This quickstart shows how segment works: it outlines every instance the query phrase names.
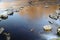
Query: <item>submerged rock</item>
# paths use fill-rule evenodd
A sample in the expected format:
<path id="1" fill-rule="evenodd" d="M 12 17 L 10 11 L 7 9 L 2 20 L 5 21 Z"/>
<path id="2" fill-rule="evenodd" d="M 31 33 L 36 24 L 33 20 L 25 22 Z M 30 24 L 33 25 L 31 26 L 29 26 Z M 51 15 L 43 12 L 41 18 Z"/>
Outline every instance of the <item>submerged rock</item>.
<path id="1" fill-rule="evenodd" d="M 53 24 L 55 22 L 49 21 L 47 21 L 51 24 Z"/>

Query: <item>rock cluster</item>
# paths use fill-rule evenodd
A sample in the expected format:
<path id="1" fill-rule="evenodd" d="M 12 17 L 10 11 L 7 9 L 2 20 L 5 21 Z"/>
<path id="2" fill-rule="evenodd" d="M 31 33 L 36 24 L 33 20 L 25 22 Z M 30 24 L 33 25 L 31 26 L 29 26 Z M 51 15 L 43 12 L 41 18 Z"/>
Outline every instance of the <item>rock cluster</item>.
<path id="1" fill-rule="evenodd" d="M 4 32 L 5 29 L 2 27 L 0 29 L 0 35 L 4 35 L 5 38 L 3 39 L 7 40 L 11 40 L 11 38 L 10 33 Z"/>

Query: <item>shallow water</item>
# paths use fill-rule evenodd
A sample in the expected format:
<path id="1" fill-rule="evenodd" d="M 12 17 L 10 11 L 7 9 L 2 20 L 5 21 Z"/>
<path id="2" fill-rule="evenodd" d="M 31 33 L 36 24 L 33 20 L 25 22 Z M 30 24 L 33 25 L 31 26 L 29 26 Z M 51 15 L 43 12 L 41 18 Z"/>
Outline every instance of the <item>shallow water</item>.
<path id="1" fill-rule="evenodd" d="M 42 17 L 36 20 L 34 19 L 33 21 L 32 19 L 28 19 L 28 17 L 25 16 L 21 16 L 20 14 L 17 13 L 14 13 L 14 14 L 8 17 L 8 19 L 0 21 L 0 27 L 4 27 L 5 28 L 5 31 L 4 32 L 10 32 L 11 33 L 11 40 L 48 40 L 49 37 L 48 37 L 51 34 L 52 36 L 56 36 L 57 37 L 56 33 L 57 27 L 53 25 L 52 25 L 53 28 L 52 32 L 46 32 L 43 30 L 43 27 L 44 25 L 51 25 L 48 23 L 49 18 L 43 15 Z M 32 29 L 32 28 L 35 29 L 32 31 L 29 30 Z M 46 34 L 48 34 L 48 36 Z M 56 22 L 58 22 L 56 21 Z M 52 37 L 50 36 L 50 37 Z M 47 36 L 47 37 L 46 36 Z M 46 38 L 45 37 L 46 37 Z M 53 37 L 52 38 L 53 38 Z"/>
<path id="2" fill-rule="evenodd" d="M 54 22 L 55 22 L 54 25 L 48 23 L 50 22 L 47 21 L 51 20 L 52 21 L 48 16 L 50 14 L 54 12 L 57 8 L 57 6 L 55 5 L 49 5 L 50 8 L 46 8 L 48 9 L 44 8 L 44 5 L 41 4 L 41 5 L 29 7 L 29 6 L 23 8 L 25 9 L 21 10 L 19 11 L 21 12 L 16 12 L 12 15 L 10 15 L 9 14 L 8 19 L 0 21 L 0 27 L 4 27 L 5 28 L 4 32 L 9 32 L 11 35 L 11 40 L 49 40 L 53 38 L 57 38 L 58 36 L 56 34 L 57 28 L 60 22 L 59 19 L 55 21 L 55 19 Z M 16 1 L 14 2 L 13 2 L 10 4 L 11 3 L 7 2 L 8 3 L 4 2 L 6 3 L 3 2 L 2 1 L 0 5 L 2 6 L 0 8 L 5 8 L 6 6 L 6 9 L 8 5 L 13 6 L 11 5 L 12 4 L 13 4 L 17 5 L 21 3 L 20 2 Z M 51 25 L 53 29 L 52 30 L 51 32 L 46 32 L 43 30 L 43 26 L 45 26 L 46 25 Z M 0 40 L 5 40 L 3 39 L 4 37 L 0 35 Z M 0 11 L 0 13 L 4 12 L 5 11 Z M 21 4 L 21 5 L 22 5 L 23 4 Z M 32 30 L 31 31 L 31 29 L 32 29 Z"/>

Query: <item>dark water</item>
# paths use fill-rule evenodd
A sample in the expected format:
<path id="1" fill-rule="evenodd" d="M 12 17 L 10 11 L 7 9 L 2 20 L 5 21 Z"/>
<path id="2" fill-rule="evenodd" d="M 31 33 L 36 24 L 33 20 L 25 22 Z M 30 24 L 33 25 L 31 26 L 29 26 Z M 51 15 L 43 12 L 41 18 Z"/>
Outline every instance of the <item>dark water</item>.
<path id="1" fill-rule="evenodd" d="M 44 32 L 43 27 L 44 25 L 48 25 L 49 24 L 48 21 L 48 16 L 47 19 L 44 15 L 40 18 L 36 20 L 32 20 L 28 19 L 28 18 L 27 14 L 26 16 L 21 16 L 20 14 L 16 13 L 14 13 L 14 15 L 9 16 L 8 19 L 4 20 L 3 19 L 0 23 L 0 27 L 4 27 L 5 29 L 4 33 L 5 32 L 7 32 L 11 33 L 11 40 L 48 40 L 49 37 L 45 38 L 45 36 L 44 38 L 45 34 L 48 34 L 48 37 L 50 33 L 52 36 L 50 37 L 55 37 L 56 31 L 54 28 L 53 31 L 48 33 Z M 30 29 L 33 28 L 34 28 L 34 31 L 31 32 Z M 0 40 L 5 40 L 1 37 L 4 37 L 2 36 L 1 35 Z M 54 35 L 53 36 L 53 34 L 54 34 Z"/>
<path id="2" fill-rule="evenodd" d="M 30 30 L 30 26 L 33 26 L 33 22 L 32 24 L 30 20 L 30 23 L 29 20 L 28 20 L 24 17 L 19 15 L 19 14 L 16 13 L 16 14 L 9 16 L 7 20 L 2 20 L 0 23 L 0 27 L 4 27 L 5 29 L 4 33 L 5 32 L 10 32 L 11 34 L 12 39 L 10 40 L 36 40 L 34 39 L 38 38 L 38 34 L 37 36 L 36 34 L 29 31 Z M 30 25 L 29 26 L 29 24 L 30 24 Z"/>

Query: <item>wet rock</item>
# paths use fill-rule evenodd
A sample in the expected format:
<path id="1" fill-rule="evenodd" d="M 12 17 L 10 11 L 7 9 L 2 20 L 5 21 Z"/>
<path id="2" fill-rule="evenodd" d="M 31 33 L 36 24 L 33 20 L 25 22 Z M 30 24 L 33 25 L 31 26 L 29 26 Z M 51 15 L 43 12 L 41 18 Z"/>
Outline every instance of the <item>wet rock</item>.
<path id="1" fill-rule="evenodd" d="M 53 24 L 53 22 L 49 21 L 47 21 L 51 24 Z"/>
<path id="2" fill-rule="evenodd" d="M 60 27 L 58 27 L 57 31 L 57 35 L 60 36 Z"/>
<path id="3" fill-rule="evenodd" d="M 56 20 L 60 17 L 59 16 L 52 14 L 48 16 L 50 17 L 49 18 Z"/>
<path id="4" fill-rule="evenodd" d="M 13 15 L 13 8 L 9 7 L 11 8 L 9 8 L 4 11 L 8 12 L 5 14 L 12 15 Z"/>
<path id="5" fill-rule="evenodd" d="M 7 15 L 8 14 L 9 15 L 13 15 L 15 13 L 12 11 L 8 11 Z"/>
<path id="6" fill-rule="evenodd" d="M 1 35 L 4 30 L 4 28 L 2 26 L 0 29 L 0 33 Z"/>
<path id="7" fill-rule="evenodd" d="M 1 14 L 1 17 L 0 18 L 3 19 L 7 19 L 8 17 L 8 15 L 6 14 Z"/>
<path id="8" fill-rule="evenodd" d="M 6 36 L 6 40 L 11 40 L 10 33 L 6 33 L 5 31 L 4 35 Z"/>
<path id="9" fill-rule="evenodd" d="M 49 32 L 53 29 L 52 28 L 50 25 L 46 25 L 43 27 L 44 31 Z"/>

